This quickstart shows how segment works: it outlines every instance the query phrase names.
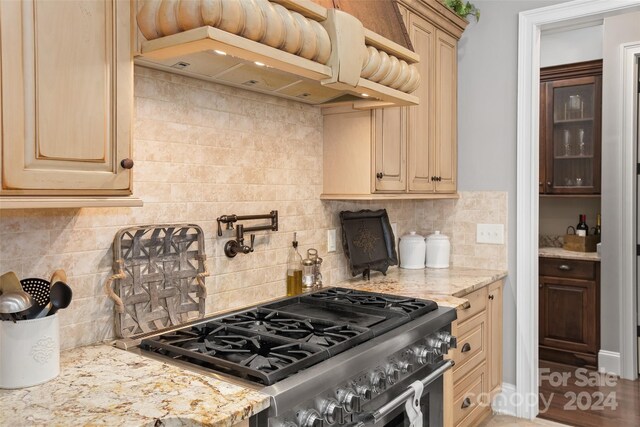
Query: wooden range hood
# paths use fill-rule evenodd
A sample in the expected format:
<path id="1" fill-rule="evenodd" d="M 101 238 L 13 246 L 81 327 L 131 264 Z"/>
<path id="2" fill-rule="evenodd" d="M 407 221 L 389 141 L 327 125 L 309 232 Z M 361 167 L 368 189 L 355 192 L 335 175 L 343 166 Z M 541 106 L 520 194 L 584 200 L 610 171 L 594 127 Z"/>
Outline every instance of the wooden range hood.
<path id="1" fill-rule="evenodd" d="M 139 0 L 137 7 L 138 34 L 136 63 L 142 65 L 317 105 L 331 105 L 352 103 L 360 108 L 373 108 L 382 106 L 418 104 L 419 99 L 411 93 L 419 86 L 420 78 L 416 65 L 420 58 L 413 51 L 397 8 L 391 1 L 380 1 L 378 7 L 359 9 L 375 11 L 369 20 L 379 13 L 380 7 L 395 7 L 395 14 L 387 16 L 381 29 L 395 41 L 367 29 L 359 19 L 335 6 L 353 11 L 358 2 L 316 0 L 333 8 L 306 0 Z"/>

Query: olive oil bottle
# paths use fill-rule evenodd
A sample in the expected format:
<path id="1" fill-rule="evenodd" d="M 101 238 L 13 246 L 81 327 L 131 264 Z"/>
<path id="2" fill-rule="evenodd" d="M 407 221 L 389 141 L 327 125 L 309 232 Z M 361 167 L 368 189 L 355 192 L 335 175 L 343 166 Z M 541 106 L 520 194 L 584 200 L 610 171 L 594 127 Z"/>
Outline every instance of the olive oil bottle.
<path id="1" fill-rule="evenodd" d="M 291 249 L 290 249 L 287 261 L 287 296 L 294 296 L 302 293 L 302 258 L 298 251 L 297 233 L 294 233 L 294 236 Z"/>

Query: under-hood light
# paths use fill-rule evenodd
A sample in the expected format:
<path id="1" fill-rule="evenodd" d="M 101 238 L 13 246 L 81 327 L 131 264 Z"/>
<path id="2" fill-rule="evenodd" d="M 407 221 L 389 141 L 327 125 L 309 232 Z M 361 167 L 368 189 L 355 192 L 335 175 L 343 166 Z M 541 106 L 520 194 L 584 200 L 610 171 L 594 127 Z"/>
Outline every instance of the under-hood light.
<path id="1" fill-rule="evenodd" d="M 261 67 L 264 67 L 265 65 L 264 63 L 257 61 L 255 61 L 254 64 Z"/>
<path id="2" fill-rule="evenodd" d="M 367 98 L 365 97 L 369 97 L 369 95 L 365 93 L 362 93 L 361 96 Z"/>
<path id="3" fill-rule="evenodd" d="M 219 55 L 225 56 L 228 54 L 224 51 L 220 50 L 214 50 L 215 53 Z"/>

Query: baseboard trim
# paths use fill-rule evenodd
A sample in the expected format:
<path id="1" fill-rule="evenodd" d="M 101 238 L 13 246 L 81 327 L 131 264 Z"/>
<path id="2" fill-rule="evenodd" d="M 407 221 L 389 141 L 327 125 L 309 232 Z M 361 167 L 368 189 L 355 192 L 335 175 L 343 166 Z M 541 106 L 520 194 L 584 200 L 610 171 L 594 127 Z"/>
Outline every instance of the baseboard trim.
<path id="1" fill-rule="evenodd" d="M 620 376 L 621 370 L 621 361 L 619 352 L 613 352 L 605 350 L 600 350 L 598 354 L 598 369 L 600 372 L 604 372 Z"/>
<path id="2" fill-rule="evenodd" d="M 515 405 L 516 399 L 514 398 L 516 394 L 516 386 L 512 384 L 507 383 L 503 383 L 501 388 L 501 392 L 496 395 L 493 399 L 492 404 L 492 409 L 495 414 L 503 415 L 516 416 L 516 407 Z"/>

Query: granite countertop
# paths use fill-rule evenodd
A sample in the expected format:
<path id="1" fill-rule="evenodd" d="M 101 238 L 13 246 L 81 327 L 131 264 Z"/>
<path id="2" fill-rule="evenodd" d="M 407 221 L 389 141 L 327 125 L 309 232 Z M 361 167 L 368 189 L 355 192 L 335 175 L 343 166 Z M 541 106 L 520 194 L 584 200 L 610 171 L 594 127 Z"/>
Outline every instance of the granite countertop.
<path id="1" fill-rule="evenodd" d="M 0 426 L 35 425 L 69 425 L 150 426 L 159 425 L 192 426 L 200 425 L 215 426 L 231 426 L 269 407 L 269 397 L 256 391 L 170 365 L 107 345 L 101 344 L 64 351 L 61 355 L 61 373 L 57 378 L 42 385 L 16 390 L 0 390 Z"/>
<path id="2" fill-rule="evenodd" d="M 583 252 L 569 251 L 562 248 L 554 247 L 543 247 L 539 249 L 539 257 L 548 258 L 572 259 L 574 260 L 597 261 L 599 262 L 601 260 L 600 255 L 596 252 Z"/>
<path id="3" fill-rule="evenodd" d="M 502 270 L 490 270 L 455 267 L 447 269 L 431 269 L 411 270 L 396 268 L 389 269 L 386 276 L 376 272 L 372 272 L 370 281 L 359 278 L 353 279 L 340 283 L 339 286 L 368 291 L 386 293 L 432 300 L 443 306 L 459 308 L 468 301 L 463 296 L 490 284 L 507 276 L 507 272 Z"/>

